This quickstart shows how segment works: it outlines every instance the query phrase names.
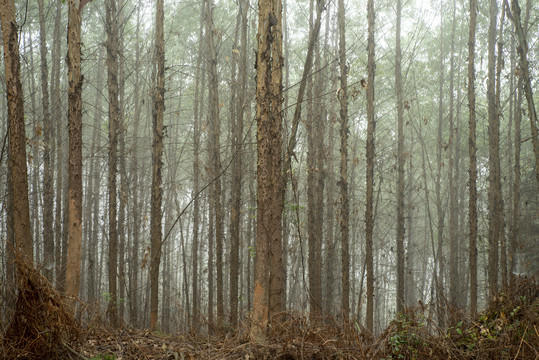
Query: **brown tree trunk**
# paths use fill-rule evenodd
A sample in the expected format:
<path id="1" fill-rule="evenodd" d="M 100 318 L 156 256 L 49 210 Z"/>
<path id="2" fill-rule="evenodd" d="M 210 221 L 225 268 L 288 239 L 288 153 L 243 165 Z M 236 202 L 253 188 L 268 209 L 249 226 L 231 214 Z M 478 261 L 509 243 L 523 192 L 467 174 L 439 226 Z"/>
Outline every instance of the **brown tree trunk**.
<path id="1" fill-rule="evenodd" d="M 203 102 L 204 90 L 199 96 L 200 88 L 204 89 L 205 75 L 205 69 L 201 69 L 202 62 L 203 38 L 204 21 L 206 1 L 201 2 L 201 11 L 199 31 L 199 44 L 195 80 L 194 118 L 193 147 L 194 156 L 193 165 L 193 194 L 194 198 L 193 207 L 193 237 L 191 249 L 192 263 L 192 278 L 191 282 L 192 292 L 192 317 L 191 327 L 193 331 L 198 332 L 199 305 L 198 284 L 198 261 L 200 209 L 199 191 L 200 187 L 200 165 L 201 167 L 200 152 L 201 122 L 199 112 L 201 107 L 199 104 Z"/>
<path id="2" fill-rule="evenodd" d="M 281 112 L 282 92 L 282 49 L 280 45 L 282 37 L 282 6 L 280 0 L 259 0 L 258 5 L 259 10 L 257 64 L 257 89 L 256 93 L 257 103 L 257 151 L 258 155 L 257 176 L 257 225 L 255 271 L 255 284 L 253 302 L 253 311 L 250 334 L 251 342 L 265 342 L 266 337 L 267 325 L 271 315 L 269 308 L 270 276 L 270 256 L 281 258 L 280 254 L 283 201 L 283 186 L 281 157 L 282 137 L 282 116 Z M 277 269 L 271 276 L 279 276 L 281 269 Z M 270 255 L 278 248 L 278 252 Z"/>
<path id="3" fill-rule="evenodd" d="M 119 326 L 118 315 L 118 297 L 117 293 L 118 261 L 117 196 L 117 162 L 118 132 L 119 112 L 118 89 L 118 40 L 117 7 L 116 0 L 106 0 L 105 4 L 106 8 L 106 25 L 107 41 L 106 45 L 107 53 L 107 81 L 109 105 L 108 111 L 109 117 L 108 181 L 108 203 L 109 207 L 108 212 L 109 227 L 108 234 L 109 245 L 108 252 L 108 287 L 109 299 L 107 310 L 109 321 L 112 327 Z"/>
<path id="4" fill-rule="evenodd" d="M 488 36 L 488 80 L 487 87 L 488 109 L 488 118 L 489 124 L 488 128 L 489 140 L 489 188 L 488 197 L 489 219 L 489 236 L 488 240 L 489 246 L 488 274 L 489 296 L 489 302 L 494 300 L 494 297 L 498 289 L 499 243 L 503 222 L 501 192 L 500 164 L 499 153 L 499 128 L 500 124 L 498 110 L 496 104 L 495 80 L 496 60 L 495 55 L 497 14 L 498 10 L 496 0 L 491 0 L 489 9 L 490 15 L 490 20 Z"/>
<path id="5" fill-rule="evenodd" d="M 319 43 L 315 39 L 314 49 L 314 53 L 315 82 L 309 82 L 314 91 L 309 91 L 309 110 L 307 116 L 308 150 L 307 158 L 308 176 L 307 182 L 308 190 L 308 270 L 309 293 L 310 313 L 315 317 L 321 315 L 322 309 L 321 257 L 322 231 L 322 205 L 323 195 L 320 183 L 322 170 L 319 166 L 319 159 L 323 150 L 320 145 L 322 129 L 321 130 L 320 105 L 320 56 Z M 321 6 L 321 2 L 317 2 L 317 14 L 320 13 L 319 6 Z M 313 106 L 313 97 L 315 101 Z"/>
<path id="6" fill-rule="evenodd" d="M 405 233 L 404 214 L 404 141 L 403 118 L 402 71 L 401 67 L 402 55 L 400 42 L 401 24 L 402 0 L 397 0 L 397 7 L 396 41 L 395 70 L 395 86 L 397 98 L 398 147 L 397 153 L 398 161 L 397 202 L 397 295 L 397 313 L 404 312 L 405 297 L 404 299 L 404 240 Z"/>
<path id="7" fill-rule="evenodd" d="M 63 291 L 65 287 L 65 269 L 61 267 L 63 262 L 62 255 L 62 210 L 67 211 L 63 206 L 62 196 L 63 196 L 63 171 L 64 167 L 62 133 L 62 120 L 60 88 L 61 45 L 62 41 L 60 28 L 62 11 L 61 2 L 57 2 L 53 35 L 54 41 L 51 59 L 52 63 L 51 84 L 51 117 L 56 126 L 55 133 L 56 141 L 54 142 L 56 150 L 57 180 L 56 183 L 56 209 L 54 217 L 55 257 L 55 269 L 56 285 L 57 289 Z"/>
<path id="8" fill-rule="evenodd" d="M 43 156 L 44 160 L 43 187 L 43 216 L 44 268 L 44 275 L 52 282 L 54 278 L 54 249 L 53 226 L 53 198 L 54 194 L 53 185 L 53 171 L 51 159 L 52 155 L 53 127 L 50 116 L 49 107 L 49 101 L 47 52 L 44 9 L 43 0 L 38 0 L 40 33 L 41 76 L 42 95 L 44 148 Z"/>
<path id="9" fill-rule="evenodd" d="M 344 322 L 348 321 L 350 312 L 350 269 L 349 240 L 349 211 L 348 180 L 348 90 L 347 86 L 348 72 L 348 67 L 346 57 L 345 9 L 344 4 L 344 0 L 339 0 L 338 5 L 339 48 L 340 86 L 339 91 L 340 113 L 340 120 L 341 124 L 340 133 L 340 179 L 339 183 L 340 187 L 340 221 L 342 278 L 342 290 L 341 309 Z"/>
<path id="10" fill-rule="evenodd" d="M 453 155 L 455 127 L 454 126 L 454 83 L 455 61 L 455 41 L 456 19 L 456 1 L 454 0 L 452 8 L 452 22 L 450 56 L 449 85 L 449 128 L 448 151 L 449 202 L 449 266 L 449 303 L 452 308 L 456 309 L 458 306 L 458 276 L 457 251 L 458 253 L 457 242 L 458 225 L 457 218 L 457 194 L 454 174 L 456 170 L 454 164 L 455 159 Z"/>
<path id="11" fill-rule="evenodd" d="M 161 257 L 162 235 L 161 222 L 162 224 L 162 159 L 163 137 L 163 119 L 165 107 L 164 97 L 165 93 L 165 61 L 164 38 L 164 5 L 163 0 L 157 0 L 156 5 L 156 30 L 155 61 L 157 64 L 157 72 L 155 88 L 153 92 L 153 133 L 152 156 L 152 177 L 151 200 L 151 223 L 150 227 L 151 247 L 150 282 L 150 331 L 155 331 L 158 317 L 159 283 L 159 268 Z"/>
<path id="12" fill-rule="evenodd" d="M 499 164 L 498 170 L 500 174 L 499 177 L 500 182 L 499 185 L 499 201 L 500 205 L 498 216 L 501 223 L 499 226 L 499 253 L 500 259 L 499 264 L 501 279 L 500 284 L 503 289 L 507 286 L 507 252 L 505 238 L 505 233 L 504 229 L 505 225 L 503 202 L 503 196 L 501 180 L 501 164 Z M 501 99 L 501 74 L 503 63 L 503 40 L 502 42 L 504 28 L 505 14 L 505 7 L 502 6 L 502 13 L 500 21 L 499 38 L 497 45 L 497 51 L 496 76 L 495 96 L 496 100 L 496 113 L 498 118 L 498 122 L 500 122 L 500 116 L 502 116 Z M 498 144 L 498 158 L 500 150 Z"/>
<path id="13" fill-rule="evenodd" d="M 373 204 L 374 168 L 375 145 L 374 141 L 375 137 L 375 112 L 374 105 L 375 93 L 374 89 L 375 71 L 375 55 L 374 32 L 375 21 L 374 0 L 368 0 L 367 4 L 368 22 L 368 41 L 367 45 L 368 55 L 368 62 L 367 67 L 368 71 L 367 90 L 367 132 L 366 155 L 367 166 L 366 171 L 366 210 L 365 214 L 366 230 L 366 260 L 367 282 L 367 295 L 366 326 L 368 331 L 373 332 L 374 316 L 374 289 L 373 254 L 373 233 L 374 227 Z"/>
<path id="14" fill-rule="evenodd" d="M 230 321 L 232 326 L 236 328 L 238 321 L 238 303 L 239 293 L 238 289 L 239 267 L 240 231 L 240 220 L 242 180 L 243 118 L 246 105 L 247 67 L 247 13 L 249 6 L 249 0 L 240 1 L 239 18 L 240 16 L 241 37 L 239 73 L 239 87 L 238 100 L 231 104 L 236 107 L 236 114 L 237 118 L 234 125 L 234 131 L 233 156 L 235 156 L 234 163 L 231 196 L 231 215 L 230 213 L 231 229 L 230 280 Z"/>
<path id="15" fill-rule="evenodd" d="M 31 230 L 28 189 L 28 181 L 26 155 L 26 140 L 24 114 L 22 85 L 20 75 L 18 32 L 15 16 L 15 9 L 14 2 L 10 0 L 1 0 L 0 9 L 3 38 L 6 90 L 8 113 L 8 125 L 10 180 L 10 190 L 11 208 L 13 216 L 13 229 L 15 248 L 15 258 L 22 261 L 29 262 L 33 267 L 33 246 Z"/>
<path id="16" fill-rule="evenodd" d="M 477 178 L 476 135 L 475 93 L 475 39 L 477 11 L 477 0 L 470 0 L 470 16 L 468 46 L 468 95 L 469 117 L 469 141 L 468 139 L 470 161 L 469 166 L 469 260 L 470 282 L 470 316 L 475 319 L 477 308 Z"/>
<path id="17" fill-rule="evenodd" d="M 209 91 L 208 108 L 209 111 L 208 118 L 211 130 L 211 151 L 213 183 L 212 194 L 210 199 L 213 203 L 215 218 L 216 271 L 217 279 L 216 289 L 217 311 L 217 324 L 221 327 L 224 317 L 223 276 L 223 229 L 224 219 L 221 198 L 221 172 L 220 149 L 220 132 L 219 109 L 218 87 L 217 58 L 216 48 L 214 42 L 214 38 L 215 34 L 213 20 L 213 4 L 208 0 L 206 12 L 206 45 L 208 64 L 207 70 L 209 79 L 208 86 Z"/>
<path id="18" fill-rule="evenodd" d="M 66 292 L 68 296 L 79 296 L 80 277 L 82 230 L 82 89 L 83 77 L 81 73 L 81 15 L 80 0 L 68 0 L 68 53 L 66 59 L 68 67 L 68 103 L 69 145 L 69 158 L 68 165 L 69 183 L 68 218 L 67 229 L 68 239 L 66 273 Z M 74 311 L 76 303 L 73 297 L 70 304 Z"/>
<path id="19" fill-rule="evenodd" d="M 87 227 L 85 228 L 87 245 L 87 257 L 88 261 L 87 272 L 87 301 L 92 305 L 98 300 L 97 285 L 97 271 L 98 251 L 97 244 L 98 240 L 97 233 L 98 229 L 99 211 L 99 202 L 100 196 L 99 192 L 100 172 L 95 170 L 98 165 L 98 157 L 94 156 L 90 159 L 88 188 L 86 190 L 86 209 Z M 101 146 L 100 126 L 102 119 L 101 113 L 102 109 L 102 96 L 95 96 L 95 109 L 93 123 L 92 137 L 90 150 L 93 155 Z M 100 90 L 103 86 L 103 47 L 100 47 L 96 69 L 96 88 Z"/>

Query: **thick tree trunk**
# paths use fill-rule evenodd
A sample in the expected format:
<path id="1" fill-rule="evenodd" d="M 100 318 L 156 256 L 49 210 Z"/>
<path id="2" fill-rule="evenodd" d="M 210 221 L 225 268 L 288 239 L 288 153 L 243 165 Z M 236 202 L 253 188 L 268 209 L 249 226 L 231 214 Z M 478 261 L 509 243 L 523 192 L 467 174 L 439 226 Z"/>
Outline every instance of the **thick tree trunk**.
<path id="1" fill-rule="evenodd" d="M 270 262 L 272 267 L 271 276 L 278 277 L 282 269 L 273 267 L 281 256 L 281 236 L 283 201 L 283 186 L 281 157 L 282 139 L 282 116 L 281 112 L 282 92 L 282 49 L 280 45 L 282 37 L 282 6 L 280 0 L 259 0 L 258 6 L 259 13 L 257 63 L 257 89 L 256 93 L 257 103 L 257 151 L 258 155 L 257 178 L 257 224 L 254 295 L 253 300 L 253 311 L 250 335 L 250 339 L 255 342 L 265 342 L 266 337 L 267 325 L 271 316 L 269 303 L 270 291 Z"/>
<path id="2" fill-rule="evenodd" d="M 66 276 L 66 292 L 68 296 L 78 296 L 80 283 L 82 230 L 82 89 L 83 77 L 81 73 L 81 15 L 80 0 L 68 0 L 68 53 L 66 59 L 68 67 L 68 103 L 69 145 L 69 159 L 68 163 L 69 189 L 67 235 L 68 233 Z M 74 311 L 76 303 L 75 299 L 71 298 L 70 305 Z"/>
<path id="3" fill-rule="evenodd" d="M 20 75 L 18 32 L 15 16 L 15 7 L 12 0 L 1 0 L 0 9 L 3 38 L 6 90 L 8 113 L 9 162 L 10 170 L 10 198 L 13 217 L 13 229 L 15 248 L 15 258 L 22 261 L 26 261 L 33 265 L 33 246 L 31 230 L 28 189 L 28 181 L 26 155 L 26 140 L 22 85 Z"/>

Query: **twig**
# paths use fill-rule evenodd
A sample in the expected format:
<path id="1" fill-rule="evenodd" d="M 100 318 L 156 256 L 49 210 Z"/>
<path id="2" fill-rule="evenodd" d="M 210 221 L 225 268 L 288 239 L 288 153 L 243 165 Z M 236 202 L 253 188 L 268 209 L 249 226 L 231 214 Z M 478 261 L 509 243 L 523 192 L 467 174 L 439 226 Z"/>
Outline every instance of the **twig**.
<path id="1" fill-rule="evenodd" d="M 515 356 L 514 359 L 517 359 L 519 353 L 527 331 L 528 327 L 527 325 L 524 333 L 522 337 L 520 342 L 519 347 Z"/>
<path id="2" fill-rule="evenodd" d="M 62 343 L 66 349 L 67 349 L 73 354 L 84 360 L 88 360 L 90 359 L 86 357 L 80 353 L 75 350 L 64 341 L 62 341 Z"/>

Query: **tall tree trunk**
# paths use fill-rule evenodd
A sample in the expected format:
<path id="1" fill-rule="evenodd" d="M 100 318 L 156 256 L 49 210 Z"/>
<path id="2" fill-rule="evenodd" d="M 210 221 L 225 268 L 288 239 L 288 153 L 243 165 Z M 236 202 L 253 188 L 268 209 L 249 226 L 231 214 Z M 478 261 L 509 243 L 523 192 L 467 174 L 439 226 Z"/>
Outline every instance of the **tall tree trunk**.
<path id="1" fill-rule="evenodd" d="M 237 117 L 234 127 L 234 148 L 233 157 L 235 155 L 233 173 L 233 180 L 231 194 L 231 205 L 232 203 L 230 218 L 231 224 L 230 228 L 231 234 L 230 277 L 230 321 L 232 326 L 236 328 L 238 321 L 238 302 L 239 294 L 238 289 L 239 267 L 240 231 L 240 225 L 242 181 L 243 118 L 246 105 L 247 67 L 247 13 L 249 6 L 249 0 L 244 0 L 240 2 L 239 17 L 240 17 L 241 37 L 239 73 L 239 87 L 238 100 L 231 105 L 237 107 L 236 112 Z"/>
<path id="2" fill-rule="evenodd" d="M 56 285 L 57 289 L 63 291 L 65 288 L 65 269 L 61 267 L 63 262 L 62 255 L 62 210 L 67 211 L 62 202 L 63 190 L 63 171 L 64 167 L 62 133 L 62 114 L 61 110 L 62 106 L 60 94 L 60 83 L 61 45 L 62 41 L 60 28 L 62 12 L 61 2 L 57 2 L 54 27 L 53 36 L 53 46 L 51 59 L 52 61 L 51 84 L 51 117 L 55 123 L 56 127 L 55 132 L 56 142 L 55 140 L 57 173 L 56 190 L 56 209 L 54 217 L 55 257 L 55 269 Z"/>
<path id="3" fill-rule="evenodd" d="M 78 296 L 80 283 L 82 230 L 82 91 L 83 77 L 81 73 L 81 0 L 68 0 L 68 53 L 66 59 L 68 67 L 68 103 L 69 145 L 69 158 L 68 165 L 69 185 L 68 216 L 67 231 L 68 237 L 66 271 L 66 292 L 68 296 Z M 74 311 L 76 303 L 73 297 L 69 303 Z"/>
<path id="4" fill-rule="evenodd" d="M 134 140 L 131 150 L 131 161 L 130 165 L 131 187 L 130 193 L 132 194 L 132 239 L 129 272 L 129 289 L 130 297 L 129 302 L 130 306 L 129 313 L 129 318 L 132 325 L 136 326 L 140 326 L 139 314 L 138 313 L 140 296 L 138 287 L 139 261 L 139 245 L 140 225 L 141 219 L 139 205 L 144 202 L 138 199 L 139 189 L 138 143 Z M 134 103 L 135 112 L 133 122 L 133 134 L 137 135 L 139 132 L 141 110 L 140 99 L 140 93 L 144 93 L 139 89 L 140 83 L 140 54 L 141 50 L 140 39 L 140 3 L 137 7 L 137 23 L 135 31 L 136 46 L 135 55 L 135 66 Z"/>
<path id="5" fill-rule="evenodd" d="M 150 331 L 155 331 L 158 317 L 159 281 L 159 268 L 161 256 L 162 238 L 162 230 L 161 226 L 162 220 L 162 159 L 163 137 L 163 119 L 165 107 L 164 94 L 165 96 L 165 60 L 164 37 L 164 0 L 157 0 L 156 5 L 156 28 L 155 61 L 157 64 L 157 72 L 155 88 L 153 92 L 153 133 L 152 156 L 152 177 L 151 200 L 151 223 L 150 227 L 151 247 L 150 281 Z"/>
<path id="6" fill-rule="evenodd" d="M 127 182 L 126 159 L 126 127 L 124 115 L 125 111 L 125 81 L 126 75 L 125 70 L 123 52 L 123 42 L 124 36 L 123 29 L 124 19 L 123 15 L 124 1 L 118 0 L 118 10 L 119 8 L 117 23 L 117 55 L 119 64 L 118 79 L 118 86 L 119 108 L 117 133 L 120 148 L 119 159 L 120 184 L 119 203 L 118 226 L 117 230 L 119 235 L 118 253 L 119 257 L 118 262 L 118 278 L 119 296 L 120 300 L 118 306 L 119 320 L 123 322 L 125 314 L 125 295 L 126 285 L 125 262 L 126 238 L 125 223 L 126 225 L 127 197 Z"/>
<path id="7" fill-rule="evenodd" d="M 194 120 L 193 145 L 194 158 L 193 163 L 193 195 L 194 199 L 193 208 L 193 237 L 191 250 L 192 264 L 192 280 L 191 282 L 193 303 L 191 329 L 196 332 L 198 331 L 199 304 L 198 285 L 198 262 L 200 207 L 200 197 L 198 196 L 200 187 L 200 170 L 201 162 L 200 157 L 201 117 L 199 114 L 201 106 L 200 105 L 203 101 L 204 90 L 199 96 L 200 88 L 204 89 L 205 75 L 205 69 L 201 69 L 202 60 L 204 19 L 205 13 L 206 1 L 201 2 L 201 12 L 199 30 L 199 40 L 196 71 L 195 78 Z"/>
<path id="8" fill-rule="evenodd" d="M 8 113 L 9 164 L 10 168 L 10 194 L 11 208 L 13 215 L 13 229 L 15 248 L 15 258 L 22 261 L 29 262 L 33 267 L 33 244 L 31 234 L 30 212 L 29 207 L 27 166 L 26 157 L 26 141 L 23 98 L 22 85 L 20 75 L 18 34 L 15 16 L 15 9 L 14 2 L 10 0 L 1 0 L 0 9 L 3 38 L 6 89 Z"/>
<path id="9" fill-rule="evenodd" d="M 405 234 L 404 213 L 404 141 L 403 118 L 402 72 L 402 67 L 401 63 L 402 59 L 401 44 L 401 23 L 402 1 L 398 0 L 397 5 L 396 43 L 395 68 L 395 86 L 397 98 L 398 147 L 397 153 L 398 161 L 397 202 L 397 295 L 397 312 L 403 312 L 405 303 L 404 292 L 404 238 Z"/>
<path id="10" fill-rule="evenodd" d="M 468 139 L 470 161 L 469 166 L 469 260 L 470 282 L 470 312 L 471 318 L 475 318 L 477 307 L 477 178 L 476 135 L 475 91 L 475 39 L 477 11 L 477 0 L 470 0 L 470 16 L 468 46 L 468 95 L 469 117 L 469 141 Z"/>
<path id="11" fill-rule="evenodd" d="M 435 258 L 436 260 L 435 279 L 437 302 L 436 301 L 439 325 L 443 328 L 445 320 L 444 268 L 443 245 L 444 219 L 444 214 L 445 210 L 443 205 L 441 185 L 442 171 L 443 128 L 443 100 L 444 78 L 444 57 L 443 53 L 444 49 L 443 24 L 443 3 L 441 0 L 440 5 L 440 11 L 442 18 L 440 22 L 440 52 L 439 57 L 440 61 L 439 76 L 438 114 L 437 141 L 436 153 L 437 161 L 437 169 L 435 187 L 437 215 L 437 248 Z"/>
<path id="12" fill-rule="evenodd" d="M 262 113 L 258 117 L 258 123 L 257 144 L 264 143 L 258 151 L 259 158 L 265 158 L 267 167 L 258 163 L 258 171 L 265 167 L 262 171 L 262 177 L 258 177 L 258 195 L 262 188 L 265 192 L 259 205 L 268 204 L 268 216 L 262 216 L 261 222 L 265 226 L 257 226 L 257 240 L 261 231 L 265 232 L 263 238 L 267 236 L 270 245 L 269 252 L 269 317 L 270 321 L 273 315 L 284 311 L 283 296 L 283 262 L 282 215 L 284 207 L 284 199 L 285 191 L 281 157 L 282 141 L 282 125 L 283 119 L 282 110 L 282 82 L 283 54 L 282 11 L 282 0 L 271 0 L 272 9 L 269 18 L 268 30 L 270 52 L 262 55 L 272 57 L 266 61 L 271 61 L 270 67 L 265 69 L 271 72 L 263 78 L 270 85 L 269 92 L 265 94 L 269 97 L 269 109 L 274 113 L 267 120 Z M 274 185 L 259 185 L 262 179 L 275 181 Z M 258 92 L 258 85 L 262 83 L 257 72 L 257 94 Z M 280 197 L 269 201 L 265 196 Z M 269 126 L 268 130 L 260 130 L 260 126 Z M 271 231 L 263 227 L 268 226 L 275 226 Z M 273 146 L 273 150 L 269 150 L 264 146 Z M 259 24 L 259 34 L 262 35 Z"/>
<path id="13" fill-rule="evenodd" d="M 272 276 L 279 276 L 281 269 L 274 269 L 272 259 L 280 258 L 281 253 L 280 249 L 282 232 L 283 186 L 281 157 L 282 139 L 282 116 L 281 112 L 282 94 L 282 47 L 280 46 L 282 37 L 282 6 L 280 0 L 258 0 L 259 13 L 258 34 L 257 39 L 258 45 L 256 66 L 257 72 L 257 85 L 256 89 L 257 107 L 257 151 L 258 155 L 257 176 L 257 225 L 255 271 L 255 284 L 253 302 L 253 311 L 250 335 L 251 340 L 255 342 L 265 342 L 268 322 L 271 316 L 269 304 L 270 282 L 270 262 L 273 270 Z"/>
<path id="14" fill-rule="evenodd" d="M 500 180 L 499 187 L 499 195 L 500 209 L 498 209 L 498 216 L 501 223 L 499 226 L 499 252 L 500 258 L 499 265 L 501 272 L 501 279 L 500 284 L 504 289 L 507 285 L 507 256 L 504 227 L 505 227 L 504 211 L 503 206 L 503 195 L 501 181 L 501 164 L 498 164 L 499 180 Z M 497 44 L 497 50 L 496 77 L 495 93 L 496 103 L 496 112 L 499 122 L 502 115 L 501 100 L 501 74 L 503 63 L 503 30 L 505 18 L 505 7 L 502 6 L 502 12 L 500 22 L 499 38 Z M 498 141 L 498 158 L 499 156 L 499 139 Z"/>
<path id="15" fill-rule="evenodd" d="M 208 62 L 208 74 L 209 80 L 208 87 L 209 91 L 208 108 L 209 112 L 208 117 L 211 130 L 211 141 L 212 147 L 211 151 L 213 184 L 211 200 L 213 204 L 215 219 L 216 270 L 217 274 L 216 294 L 217 296 L 217 324 L 221 327 L 224 317 L 223 276 L 223 236 L 224 232 L 223 227 L 223 212 L 221 200 L 221 172 L 220 149 L 220 132 L 219 109 L 218 87 L 217 58 L 216 48 L 214 42 L 215 31 L 213 21 L 213 5 L 211 1 L 208 1 L 206 12 L 206 46 Z"/>
<path id="16" fill-rule="evenodd" d="M 339 0 L 338 5 L 339 48 L 340 86 L 339 91 L 340 113 L 340 120 L 341 124 L 340 133 L 340 179 L 339 183 L 340 187 L 340 228 L 341 244 L 342 290 L 341 309 L 344 322 L 348 321 L 350 312 L 349 298 L 350 294 L 350 273 L 349 236 L 349 207 L 348 184 L 348 94 L 347 82 L 348 76 L 348 67 L 346 57 L 345 9 L 344 4 L 344 0 Z"/>
<path id="17" fill-rule="evenodd" d="M 99 189 L 100 171 L 96 170 L 99 165 L 99 161 L 96 152 L 101 146 L 100 126 L 102 118 L 101 114 L 102 108 L 102 96 L 95 96 L 94 114 L 92 136 L 90 151 L 93 156 L 90 161 L 88 186 L 86 190 L 86 210 L 88 222 L 86 227 L 87 255 L 88 262 L 87 271 L 87 300 L 90 304 L 94 304 L 98 299 L 97 287 L 98 235 L 97 237 L 99 214 Z M 100 90 L 103 86 L 103 47 L 100 47 L 96 69 L 96 88 Z M 90 221 L 90 213 L 92 218 Z"/>
<path id="18" fill-rule="evenodd" d="M 320 87 L 320 46 L 316 39 L 314 46 L 314 53 L 315 82 L 309 82 L 314 91 L 309 91 L 309 109 L 307 117 L 308 147 L 307 161 L 308 173 L 308 267 L 309 296 L 310 312 L 314 317 L 321 315 L 322 307 L 321 260 L 322 228 L 323 221 L 321 217 L 322 213 L 322 190 L 320 187 L 320 181 L 322 169 L 318 167 L 320 154 L 323 150 L 319 143 L 322 131 L 320 127 L 320 100 L 319 96 L 321 92 Z M 322 5 L 318 0 L 317 8 Z M 313 107 L 313 97 L 316 101 Z M 317 13 L 321 12 L 317 9 Z"/>
<path id="19" fill-rule="evenodd" d="M 494 297 L 498 289 L 499 243 L 503 222 L 501 194 L 500 162 L 499 155 L 499 116 L 496 104 L 495 80 L 496 60 L 495 56 L 496 34 L 496 26 L 498 9 L 496 0 L 490 0 L 489 12 L 490 14 L 490 19 L 488 35 L 488 80 L 487 87 L 488 109 L 488 118 L 489 124 L 488 128 L 489 140 L 489 188 L 488 197 L 489 219 L 489 251 L 488 270 L 489 302 L 494 300 Z"/>
<path id="20" fill-rule="evenodd" d="M 53 169 L 51 159 L 52 155 L 53 127 L 50 116 L 49 107 L 49 101 L 47 51 L 45 23 L 44 7 L 43 0 L 39 0 L 38 3 L 40 34 L 41 75 L 43 118 L 44 151 L 43 154 L 44 161 L 43 168 L 43 223 L 44 261 L 44 273 L 48 280 L 52 282 L 54 278 L 54 249 L 53 226 L 53 198 L 54 194 L 53 185 Z"/>
<path id="21" fill-rule="evenodd" d="M 109 130 L 108 134 L 109 138 L 108 161 L 108 203 L 109 207 L 108 212 L 109 227 L 108 236 L 109 243 L 108 254 L 108 292 L 110 297 L 108 303 L 107 312 L 110 324 L 114 327 L 119 326 L 118 311 L 117 279 L 118 277 L 118 251 L 117 206 L 117 162 L 118 132 L 119 112 L 118 89 L 118 47 L 117 0 L 106 0 L 106 23 L 107 41 L 106 45 L 107 53 L 107 80 L 109 107 L 108 111 L 109 117 Z"/>
<path id="22" fill-rule="evenodd" d="M 373 254 L 373 232 L 374 228 L 373 205 L 374 170 L 375 142 L 375 111 L 374 106 L 375 94 L 374 90 L 375 70 L 375 55 L 374 32 L 375 21 L 374 0 L 367 0 L 368 24 L 368 42 L 367 46 L 368 54 L 368 62 L 367 67 L 368 71 L 367 90 L 367 131 L 366 154 L 367 161 L 366 176 L 366 210 L 365 214 L 366 230 L 366 254 L 367 288 L 367 308 L 366 319 L 368 331 L 373 332 L 374 316 L 374 289 Z"/>
<path id="23" fill-rule="evenodd" d="M 454 127 L 454 82 L 455 60 L 455 41 L 456 19 L 456 1 L 453 0 L 452 13 L 452 22 L 450 56 L 449 87 L 449 128 L 448 151 L 449 161 L 448 159 L 449 195 L 449 259 L 449 303 L 452 308 L 456 309 L 458 306 L 458 266 L 457 262 L 458 258 L 457 237 L 458 228 L 457 215 L 457 194 L 455 184 L 455 170 L 453 153 L 455 128 Z"/>

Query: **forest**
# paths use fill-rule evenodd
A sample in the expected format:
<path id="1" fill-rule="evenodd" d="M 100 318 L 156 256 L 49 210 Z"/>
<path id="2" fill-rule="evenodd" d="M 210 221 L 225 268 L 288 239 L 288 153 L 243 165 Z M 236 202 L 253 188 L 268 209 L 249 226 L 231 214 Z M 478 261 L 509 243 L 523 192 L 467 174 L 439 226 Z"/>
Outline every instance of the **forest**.
<path id="1" fill-rule="evenodd" d="M 0 359 L 539 359 L 539 123 L 535 106 L 539 101 L 539 0 L 69 0 L 0 0 L 3 64 L 0 77 Z"/>

